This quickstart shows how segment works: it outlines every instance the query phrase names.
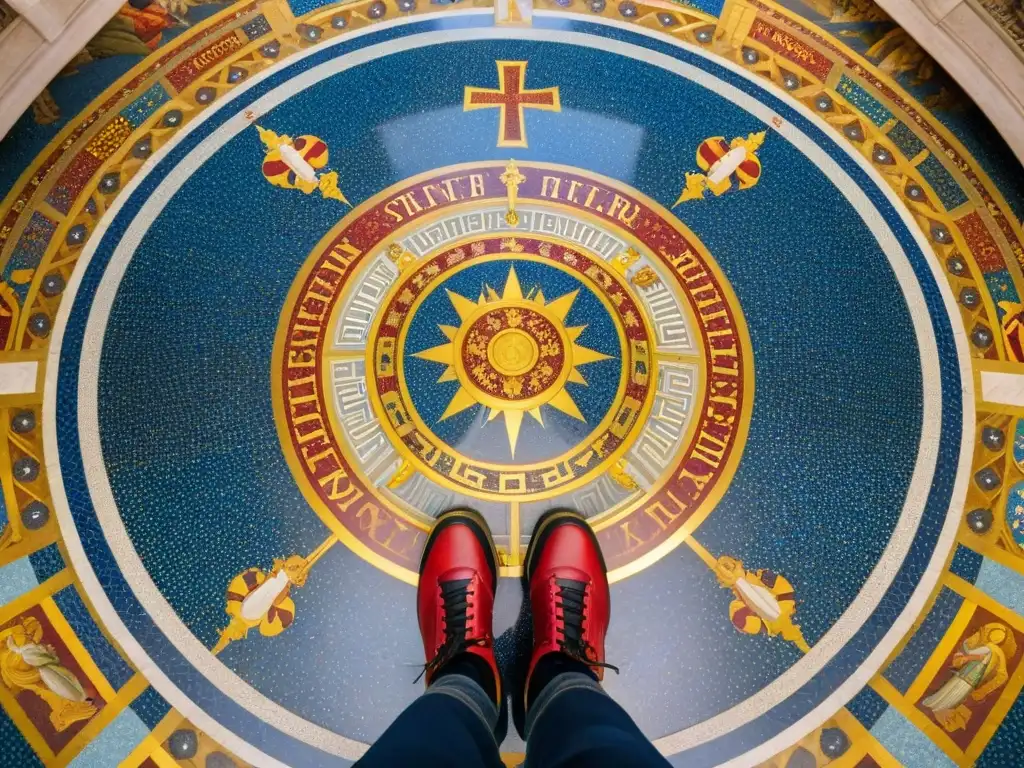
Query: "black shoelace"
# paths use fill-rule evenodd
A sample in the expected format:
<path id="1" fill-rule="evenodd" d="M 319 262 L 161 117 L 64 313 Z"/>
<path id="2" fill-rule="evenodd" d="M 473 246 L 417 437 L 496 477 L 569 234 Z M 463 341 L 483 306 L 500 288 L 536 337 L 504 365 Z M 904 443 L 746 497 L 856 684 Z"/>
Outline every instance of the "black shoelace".
<path id="1" fill-rule="evenodd" d="M 586 583 L 578 580 L 556 578 L 555 583 L 558 588 L 558 598 L 562 601 L 555 604 L 562 612 L 562 625 L 558 630 L 564 636 L 559 642 L 562 652 L 571 658 L 593 667 L 600 667 L 613 670 L 618 674 L 619 670 L 616 666 L 595 660 L 596 653 L 592 646 L 583 640 L 584 604 Z"/>
<path id="2" fill-rule="evenodd" d="M 441 583 L 445 628 L 445 638 L 435 657 L 427 662 L 414 683 L 418 682 L 425 674 L 429 674 L 442 667 L 457 655 L 464 652 L 471 646 L 487 646 L 488 638 L 466 638 L 466 623 L 474 617 L 468 614 L 469 599 L 474 593 L 468 589 L 471 579 L 460 579 Z"/>

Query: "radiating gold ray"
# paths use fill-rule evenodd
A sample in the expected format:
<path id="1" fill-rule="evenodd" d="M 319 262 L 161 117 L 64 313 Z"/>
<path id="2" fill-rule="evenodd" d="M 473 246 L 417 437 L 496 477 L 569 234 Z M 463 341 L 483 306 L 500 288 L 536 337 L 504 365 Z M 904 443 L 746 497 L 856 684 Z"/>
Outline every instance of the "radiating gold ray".
<path id="1" fill-rule="evenodd" d="M 523 295 L 521 286 L 514 267 L 511 267 L 509 273 L 501 298 L 504 300 L 523 300 Z"/>
<path id="2" fill-rule="evenodd" d="M 477 309 L 478 304 L 472 300 L 446 289 L 446 292 L 456 311 L 459 316 L 461 321 L 465 322 L 468 317 Z"/>
<path id="3" fill-rule="evenodd" d="M 514 457 L 517 442 L 523 418 L 523 411 L 515 410 L 505 410 L 505 423 L 512 457 Z"/>
<path id="4" fill-rule="evenodd" d="M 446 289 L 447 295 L 460 319 L 462 325 L 486 303 L 494 301 L 529 301 L 545 308 L 545 313 L 554 321 L 562 324 L 571 344 L 570 357 L 572 364 L 565 382 L 587 386 L 588 382 L 577 366 L 610 359 L 609 355 L 575 343 L 588 326 L 565 327 L 564 322 L 579 293 L 578 289 L 557 298 L 549 302 L 539 286 L 525 300 L 521 283 L 513 266 L 509 272 L 500 296 L 491 285 L 482 285 L 479 298 L 475 301 Z M 450 342 L 416 353 L 414 357 L 446 365 L 437 382 L 457 381 L 455 339 L 459 332 L 459 326 L 439 325 L 440 330 Z M 525 411 L 514 408 L 486 408 L 486 422 L 494 421 L 499 415 L 504 415 L 510 450 L 514 458 L 525 412 L 543 427 L 544 421 L 540 405 Z M 479 404 L 469 390 L 460 386 L 438 421 L 444 420 Z M 546 404 L 573 418 L 584 421 L 584 416 L 564 385 Z"/>
<path id="5" fill-rule="evenodd" d="M 412 356 L 422 359 L 434 362 L 446 364 L 451 364 L 454 360 L 455 355 L 454 346 L 451 342 L 446 344 L 441 345 L 417 352 Z"/>
<path id="6" fill-rule="evenodd" d="M 568 415 L 581 421 L 585 421 L 585 419 L 567 390 L 563 388 L 557 392 L 547 404 L 548 405 L 557 409 Z"/>
<path id="7" fill-rule="evenodd" d="M 552 315 L 556 317 L 560 323 L 564 323 L 565 319 L 571 308 L 579 292 L 579 288 L 554 300 L 545 305 Z"/>
<path id="8" fill-rule="evenodd" d="M 476 401 L 464 387 L 460 387 L 439 420 L 442 421 L 475 405 L 478 405 Z"/>
<path id="9" fill-rule="evenodd" d="M 575 344 L 573 344 L 571 353 L 573 365 L 577 366 L 602 360 L 610 359 L 610 356 L 595 350 Z"/>

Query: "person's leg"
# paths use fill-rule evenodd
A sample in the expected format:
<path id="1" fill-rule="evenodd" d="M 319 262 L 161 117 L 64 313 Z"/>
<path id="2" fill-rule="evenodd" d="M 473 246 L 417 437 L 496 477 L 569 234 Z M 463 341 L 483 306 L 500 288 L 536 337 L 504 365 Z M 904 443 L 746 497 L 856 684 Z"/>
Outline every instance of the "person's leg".
<path id="1" fill-rule="evenodd" d="M 499 744 L 504 737 L 506 719 L 501 679 L 493 649 L 492 613 L 497 577 L 497 556 L 487 525 L 481 516 L 466 510 L 454 510 L 439 516 L 424 546 L 417 596 L 417 612 L 425 653 L 426 692 L 397 718 L 357 764 L 362 768 L 383 768 L 456 766 L 460 768 L 500 768 Z"/>
<path id="2" fill-rule="evenodd" d="M 501 768 L 497 738 L 495 733 L 499 712 L 494 699 L 484 688 L 489 670 L 478 666 L 475 657 L 464 654 L 446 665 L 423 694 L 400 714 L 357 764 L 361 768 L 400 768 L 404 766 L 419 768 L 438 768 L 445 766 L 464 768 Z"/>
<path id="3" fill-rule="evenodd" d="M 559 659 L 560 654 L 552 654 L 540 661 L 535 675 L 537 693 L 529 699 L 525 727 L 528 742 L 526 768 L 665 768 L 668 764 L 620 705 L 607 695 L 588 666 L 571 659 Z"/>
<path id="4" fill-rule="evenodd" d="M 533 649 L 522 696 L 525 713 L 517 712 L 517 726 L 527 742 L 527 768 L 655 768 L 669 765 L 621 707 L 605 694 L 599 683 L 607 667 L 619 671 L 605 662 L 604 640 L 610 617 L 610 595 L 606 567 L 596 537 L 584 517 L 570 511 L 553 511 L 539 521 L 527 551 L 524 566 L 533 620 Z"/>

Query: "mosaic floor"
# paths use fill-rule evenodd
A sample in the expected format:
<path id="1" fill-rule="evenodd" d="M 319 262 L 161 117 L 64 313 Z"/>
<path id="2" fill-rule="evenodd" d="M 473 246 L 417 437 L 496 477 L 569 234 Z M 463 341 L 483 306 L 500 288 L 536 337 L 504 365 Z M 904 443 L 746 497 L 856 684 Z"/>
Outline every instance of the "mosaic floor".
<path id="1" fill-rule="evenodd" d="M 605 684 L 672 763 L 681 766 L 1015 766 L 1024 758 L 1024 367 L 1024 173 L 974 105 L 880 9 L 861 0 L 579 3 L 272 0 L 234 5 L 174 0 L 122 11 L 0 144 L 0 374 L 17 382 L 0 394 L 3 533 L 0 539 L 0 751 L 20 766 L 349 766 L 422 689 L 413 683 L 422 654 L 412 606 L 418 556 L 433 515 L 468 504 L 488 518 L 503 559 L 495 620 L 501 664 L 514 671 L 527 643 L 518 574 L 534 521 L 552 506 L 579 508 L 593 523 L 611 570 L 613 613 L 607 655 L 623 671 Z M 513 735 L 502 747 L 513 766 L 525 747 Z"/>

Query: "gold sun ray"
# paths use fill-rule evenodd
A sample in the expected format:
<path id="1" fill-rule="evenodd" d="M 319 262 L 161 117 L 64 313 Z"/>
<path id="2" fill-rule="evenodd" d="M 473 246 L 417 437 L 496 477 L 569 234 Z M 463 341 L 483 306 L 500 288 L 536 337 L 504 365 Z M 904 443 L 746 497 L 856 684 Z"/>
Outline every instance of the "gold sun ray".
<path id="1" fill-rule="evenodd" d="M 503 288 L 502 300 L 523 301 L 523 296 L 522 289 L 514 268 L 515 267 L 511 267 L 509 273 L 504 289 Z"/>
<path id="2" fill-rule="evenodd" d="M 573 361 L 574 369 L 577 366 L 592 362 L 596 362 L 601 360 L 610 359 L 610 356 L 595 350 L 580 346 L 574 344 L 573 353 Z"/>
<path id="3" fill-rule="evenodd" d="M 442 421 L 477 404 L 477 402 L 465 388 L 460 387 L 439 420 Z"/>
<path id="4" fill-rule="evenodd" d="M 519 410 L 505 410 L 505 424 L 511 452 L 512 456 L 514 457 L 519 434 L 523 418 L 523 411 Z"/>
<path id="5" fill-rule="evenodd" d="M 566 386 L 570 383 L 587 386 L 587 381 L 578 366 L 610 359 L 609 355 L 579 344 L 578 340 L 588 325 L 567 326 L 565 322 L 579 293 L 578 289 L 549 301 L 539 286 L 526 297 L 516 271 L 511 267 L 500 296 L 491 285 L 483 285 L 476 301 L 446 289 L 450 301 L 460 320 L 459 326 L 437 325 L 447 343 L 414 353 L 415 357 L 446 366 L 436 382 L 462 381 L 439 420 L 444 420 L 479 404 L 485 404 L 489 409 L 485 418 L 487 424 L 503 415 L 510 451 L 514 457 L 524 417 L 527 413 L 544 428 L 542 406 L 546 405 L 577 420 L 587 421 Z M 566 358 L 571 367 L 562 385 L 552 389 L 549 397 L 539 404 L 533 399 L 520 405 L 511 399 L 498 406 L 484 395 L 481 399 L 460 377 L 458 366 L 462 365 L 456 339 L 470 317 L 479 316 L 480 307 L 485 305 L 519 307 L 532 306 L 543 309 L 543 314 L 561 329 L 569 343 Z"/>
<path id="6" fill-rule="evenodd" d="M 556 409 L 581 421 L 585 421 L 585 419 L 567 390 L 563 388 L 557 392 L 547 404 Z"/>
<path id="7" fill-rule="evenodd" d="M 570 292 L 550 302 L 545 305 L 549 312 L 557 318 L 563 324 L 579 292 L 578 289 Z"/>
<path id="8" fill-rule="evenodd" d="M 465 321 L 478 307 L 478 303 L 466 298 L 461 295 L 446 289 L 446 292 L 456 312 L 459 316 L 461 321 Z"/>
<path id="9" fill-rule="evenodd" d="M 448 364 L 451 362 L 450 349 L 451 343 L 420 351 L 414 354 L 415 357 L 433 362 Z"/>

